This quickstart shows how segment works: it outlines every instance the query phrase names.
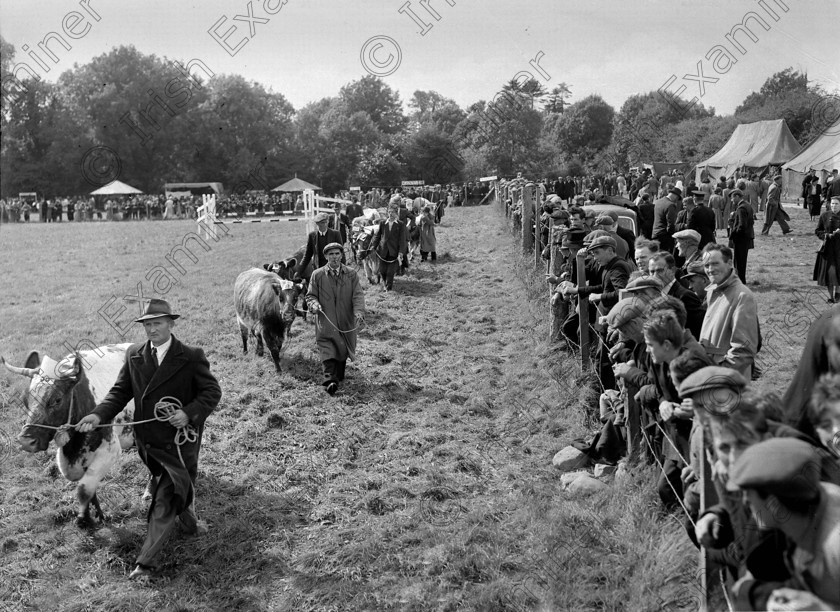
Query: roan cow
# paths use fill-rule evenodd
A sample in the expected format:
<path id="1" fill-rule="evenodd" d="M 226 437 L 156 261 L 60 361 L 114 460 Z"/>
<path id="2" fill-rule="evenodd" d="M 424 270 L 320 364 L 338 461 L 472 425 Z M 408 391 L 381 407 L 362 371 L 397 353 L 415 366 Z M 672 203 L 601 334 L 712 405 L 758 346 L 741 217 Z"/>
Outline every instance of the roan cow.
<path id="1" fill-rule="evenodd" d="M 287 336 L 295 317 L 295 303 L 304 290 L 303 285 L 280 277 L 276 273 L 257 268 L 252 268 L 243 272 L 237 277 L 234 288 L 234 302 L 243 345 L 243 352 L 247 353 L 248 335 L 254 335 L 257 340 L 257 356 L 264 356 L 264 344 L 269 351 L 277 372 L 281 372 L 280 355 L 284 340 Z"/>
<path id="2" fill-rule="evenodd" d="M 36 351 L 31 351 L 22 367 L 11 366 L 0 356 L 0 361 L 10 372 L 31 378 L 30 386 L 24 397 L 28 417 L 18 439 L 21 449 L 32 453 L 46 450 L 58 432 L 38 425 L 57 427 L 67 424 L 73 425 L 93 411 L 111 389 L 125 360 L 126 351 L 131 344 L 126 343 L 82 350 L 69 355 L 57 363 L 45 355 L 43 361 Z M 76 482 L 77 514 L 76 523 L 80 526 L 92 525 L 89 509 L 92 502 L 100 520 L 105 518 L 96 495 L 100 483 L 117 461 L 122 450 L 134 446 L 133 421 L 134 406 L 133 399 L 113 422 L 115 427 L 98 428 L 84 434 L 68 429 L 69 439 L 57 449 L 56 460 L 61 474 L 71 482 Z"/>

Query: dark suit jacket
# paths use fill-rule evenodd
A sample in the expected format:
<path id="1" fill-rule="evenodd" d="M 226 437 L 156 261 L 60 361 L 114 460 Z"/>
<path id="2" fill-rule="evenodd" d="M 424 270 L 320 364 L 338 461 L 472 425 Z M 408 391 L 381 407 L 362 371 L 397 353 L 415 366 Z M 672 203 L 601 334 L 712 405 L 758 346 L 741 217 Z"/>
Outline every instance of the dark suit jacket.
<path id="1" fill-rule="evenodd" d="M 323 267 L 327 262 L 326 256 L 323 253 L 323 249 L 328 244 L 335 242 L 344 244 L 340 231 L 327 228 L 325 234 L 322 238 L 317 230 L 308 234 L 306 249 L 304 257 L 299 266 L 298 273 L 302 274 L 314 257 L 316 259 L 315 268 Z M 342 253 L 342 263 L 346 264 L 345 255 Z"/>
<path id="2" fill-rule="evenodd" d="M 629 258 L 632 262 L 635 249 L 635 241 L 636 237 L 632 231 L 620 225 L 616 224 L 616 234 L 627 242 L 629 250 Z"/>
<path id="3" fill-rule="evenodd" d="M 407 254 L 408 250 L 408 237 L 406 225 L 399 221 L 394 222 L 393 228 L 389 231 L 387 220 L 382 220 L 379 225 L 379 229 L 375 234 L 370 247 L 371 250 L 376 250 L 379 256 L 384 260 L 390 261 L 396 259 L 398 254 Z"/>
<path id="4" fill-rule="evenodd" d="M 197 473 L 198 457 L 204 422 L 217 405 L 222 394 L 218 381 L 210 372 L 209 365 L 202 349 L 184 345 L 174 337 L 162 363 L 155 369 L 149 342 L 131 345 L 126 354 L 126 360 L 112 388 L 93 413 L 100 417 L 102 423 L 110 423 L 132 398 L 135 405 L 134 420 L 139 421 L 154 418 L 155 404 L 164 397 L 174 397 L 180 401 L 198 435 L 196 442 L 187 442 L 180 446 L 182 463 L 174 440 L 176 429 L 167 422 L 154 422 L 133 426 L 139 456 L 153 474 L 160 475 L 165 468 L 175 484 L 176 505 L 179 514 L 191 503 L 194 483 Z"/>
<path id="5" fill-rule="evenodd" d="M 698 249 L 702 250 L 706 244 L 715 242 L 716 215 L 714 211 L 705 206 L 695 206 L 687 216 L 687 228 L 697 231 L 701 237 Z"/>
<path id="6" fill-rule="evenodd" d="M 601 293 L 601 305 L 607 310 L 613 307 L 618 301 L 618 290 L 626 288 L 630 275 L 633 270 L 629 262 L 616 256 L 601 269 L 601 273 L 600 284 L 588 286 L 580 289 L 579 293 L 582 295 L 589 295 L 593 293 Z"/>
<path id="7" fill-rule="evenodd" d="M 644 203 L 643 201 L 638 207 L 637 212 L 640 234 L 646 238 L 651 240 L 654 220 L 654 204 L 650 202 Z"/>
<path id="8" fill-rule="evenodd" d="M 672 236 L 675 231 L 675 225 L 678 212 L 678 208 L 675 202 L 672 202 L 667 196 L 654 201 L 654 215 L 652 232 L 652 236 L 655 240 L 659 236 L 665 235 Z"/>
<path id="9" fill-rule="evenodd" d="M 700 337 L 700 334 L 706 309 L 704 304 L 695 293 L 681 285 L 678 279 L 672 285 L 668 292 L 669 296 L 675 297 L 682 301 L 687 311 L 687 320 L 686 327 L 691 332 L 695 339 Z"/>

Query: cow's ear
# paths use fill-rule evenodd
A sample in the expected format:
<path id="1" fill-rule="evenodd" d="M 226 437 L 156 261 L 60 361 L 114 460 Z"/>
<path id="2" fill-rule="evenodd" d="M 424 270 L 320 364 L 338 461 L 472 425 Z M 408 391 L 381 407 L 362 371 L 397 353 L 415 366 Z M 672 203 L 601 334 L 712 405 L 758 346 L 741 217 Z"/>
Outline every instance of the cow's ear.
<path id="1" fill-rule="evenodd" d="M 269 271 L 269 269 L 271 264 L 263 264 L 263 269 L 267 271 Z"/>
<path id="2" fill-rule="evenodd" d="M 286 265 L 287 269 L 291 269 L 297 266 L 297 259 L 293 257 L 286 260 L 284 263 Z"/>
<path id="3" fill-rule="evenodd" d="M 24 363 L 22 367 L 36 370 L 40 367 L 41 359 L 39 352 L 33 349 L 27 356 Z"/>

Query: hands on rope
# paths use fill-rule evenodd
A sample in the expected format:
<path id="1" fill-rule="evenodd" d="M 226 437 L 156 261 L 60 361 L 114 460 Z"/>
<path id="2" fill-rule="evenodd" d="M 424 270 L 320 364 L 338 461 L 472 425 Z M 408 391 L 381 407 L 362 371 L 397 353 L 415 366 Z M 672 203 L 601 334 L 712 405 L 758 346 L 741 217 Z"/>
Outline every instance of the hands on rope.
<path id="1" fill-rule="evenodd" d="M 320 314 L 328 322 L 340 333 L 349 333 L 357 330 L 364 326 L 365 322 L 363 314 L 359 313 L 355 313 L 356 326 L 348 330 L 342 330 L 325 314 L 321 306 L 318 302 L 314 302 L 309 305 L 309 311 L 315 314 Z"/>

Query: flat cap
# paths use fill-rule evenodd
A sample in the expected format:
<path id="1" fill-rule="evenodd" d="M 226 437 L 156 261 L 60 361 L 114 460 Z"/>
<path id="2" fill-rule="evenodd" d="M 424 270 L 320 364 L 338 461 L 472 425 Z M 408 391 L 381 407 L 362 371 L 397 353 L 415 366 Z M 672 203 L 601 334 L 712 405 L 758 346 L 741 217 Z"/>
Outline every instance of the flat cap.
<path id="1" fill-rule="evenodd" d="M 698 190 L 693 190 L 691 193 L 695 196 L 696 196 L 700 199 L 704 198 L 706 194 L 704 191 Z"/>
<path id="2" fill-rule="evenodd" d="M 646 276 L 635 279 L 628 283 L 626 287 L 622 290 L 629 292 L 640 291 L 648 289 L 653 289 L 661 291 L 663 284 L 657 277 L 651 276 Z"/>
<path id="3" fill-rule="evenodd" d="M 561 202 L 561 198 L 558 195 L 554 194 L 555 195 L 551 195 L 548 199 L 548 202 L 553 203 Z"/>
<path id="4" fill-rule="evenodd" d="M 315 223 L 326 221 L 329 219 L 329 215 L 327 213 L 319 212 L 314 218 Z"/>
<path id="5" fill-rule="evenodd" d="M 644 315 L 644 309 L 643 302 L 632 297 L 619 300 L 609 312 L 607 316 L 607 323 L 609 327 L 615 328 L 619 328 L 632 321 L 638 321 L 642 319 Z"/>
<path id="6" fill-rule="evenodd" d="M 617 243 L 612 237 L 608 236 L 599 236 L 594 238 L 587 248 L 588 252 L 594 250 L 598 248 L 608 247 L 612 247 L 614 250 L 617 246 Z"/>
<path id="7" fill-rule="evenodd" d="M 705 267 L 701 261 L 694 261 L 688 265 L 686 272 L 682 276 L 683 279 L 688 278 L 695 276 L 703 276 L 709 278 L 705 271 Z"/>
<path id="8" fill-rule="evenodd" d="M 595 225 L 606 225 L 610 226 L 614 225 L 615 221 L 608 214 L 602 214 L 597 217 L 595 221 Z"/>
<path id="9" fill-rule="evenodd" d="M 343 251 L 343 246 L 340 244 L 336 242 L 331 242 L 324 247 L 323 252 L 325 254 L 326 254 L 330 251 L 335 250 Z"/>
<path id="10" fill-rule="evenodd" d="M 682 230 L 673 234 L 673 238 L 676 239 L 692 240 L 699 244 L 701 238 L 700 234 L 696 231 L 691 229 L 685 229 L 687 230 Z"/>
<path id="11" fill-rule="evenodd" d="M 808 443 L 795 438 L 771 438 L 747 448 L 734 464 L 730 472 L 727 490 L 734 491 L 748 489 L 760 490 L 765 494 L 772 494 L 782 498 L 812 501 L 818 498 L 821 460 L 815 447 Z"/>
<path id="12" fill-rule="evenodd" d="M 746 388 L 748 382 L 738 371 L 722 366 L 707 366 L 687 376 L 680 384 L 678 390 L 680 396 L 685 398 L 701 391 L 720 389 L 728 389 L 739 392 Z"/>
<path id="13" fill-rule="evenodd" d="M 737 195 L 735 194 L 739 195 L 743 197 L 743 193 L 740 189 L 734 188 L 736 189 L 732 189 L 729 193 L 730 196 Z"/>

